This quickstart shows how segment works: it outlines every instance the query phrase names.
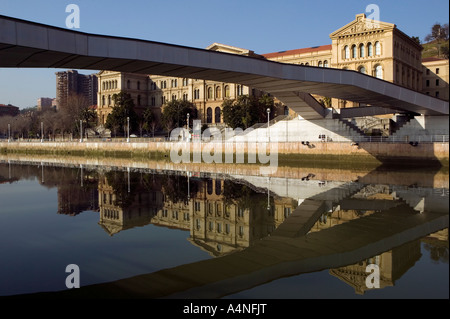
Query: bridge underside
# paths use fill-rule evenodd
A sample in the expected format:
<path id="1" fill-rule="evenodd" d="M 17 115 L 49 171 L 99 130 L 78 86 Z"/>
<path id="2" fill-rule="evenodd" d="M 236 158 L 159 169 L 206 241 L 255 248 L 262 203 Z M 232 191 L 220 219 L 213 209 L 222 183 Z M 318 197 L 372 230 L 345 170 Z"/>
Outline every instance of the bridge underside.
<path id="1" fill-rule="evenodd" d="M 27 68 L 50 68 L 104 70 L 200 79 L 231 83 L 238 83 L 270 93 L 306 119 L 317 119 L 325 117 L 325 109 L 309 94 L 314 94 L 367 104 L 400 112 L 412 112 L 427 115 L 449 115 L 448 102 L 369 76 L 354 71 L 285 64 L 257 58 L 155 42 L 116 37 L 88 34 L 45 25 L 3 16 L 0 16 L 0 67 Z"/>

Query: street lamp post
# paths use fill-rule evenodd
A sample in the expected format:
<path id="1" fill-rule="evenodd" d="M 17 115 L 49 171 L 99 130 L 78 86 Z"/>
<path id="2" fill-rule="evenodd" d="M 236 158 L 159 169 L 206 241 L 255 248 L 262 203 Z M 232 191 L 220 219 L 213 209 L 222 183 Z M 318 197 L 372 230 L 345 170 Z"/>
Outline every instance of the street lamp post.
<path id="1" fill-rule="evenodd" d="M 189 142 L 189 121 L 190 115 L 191 114 L 187 113 L 187 139 Z"/>
<path id="2" fill-rule="evenodd" d="M 44 136 L 43 133 L 44 135 L 43 130 L 43 122 L 41 122 L 41 144 L 43 141 Z"/>
<path id="3" fill-rule="evenodd" d="M 270 108 L 267 108 L 267 130 L 268 140 L 270 143 L 270 131 L 269 127 L 270 113 Z"/>
<path id="4" fill-rule="evenodd" d="M 127 117 L 127 142 L 131 141 L 130 140 L 130 128 L 129 121 L 129 117 Z"/>
<path id="5" fill-rule="evenodd" d="M 82 122 L 80 119 L 79 123 L 80 127 L 79 125 L 80 129 L 79 133 L 80 135 L 79 142 L 82 142 L 82 135 L 83 137 L 82 132 Z"/>
<path id="6" fill-rule="evenodd" d="M 8 122 L 8 143 L 9 143 L 11 139 L 11 134 L 10 125 Z"/>

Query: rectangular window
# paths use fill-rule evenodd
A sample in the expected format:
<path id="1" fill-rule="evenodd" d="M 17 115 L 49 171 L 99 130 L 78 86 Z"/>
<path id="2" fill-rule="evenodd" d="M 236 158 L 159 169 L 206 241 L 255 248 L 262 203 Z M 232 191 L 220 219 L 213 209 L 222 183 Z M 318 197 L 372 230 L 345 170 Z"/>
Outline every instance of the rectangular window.
<path id="1" fill-rule="evenodd" d="M 289 207 L 285 207 L 284 210 L 284 217 L 287 218 L 291 213 L 291 208 Z"/>
<path id="2" fill-rule="evenodd" d="M 436 74 L 439 74 L 439 68 L 436 68 Z"/>
<path id="3" fill-rule="evenodd" d="M 426 87 L 429 87 L 430 85 L 430 81 L 428 80 L 426 80 Z"/>
<path id="4" fill-rule="evenodd" d="M 439 79 L 436 79 L 436 85 L 438 88 L 439 84 Z"/>

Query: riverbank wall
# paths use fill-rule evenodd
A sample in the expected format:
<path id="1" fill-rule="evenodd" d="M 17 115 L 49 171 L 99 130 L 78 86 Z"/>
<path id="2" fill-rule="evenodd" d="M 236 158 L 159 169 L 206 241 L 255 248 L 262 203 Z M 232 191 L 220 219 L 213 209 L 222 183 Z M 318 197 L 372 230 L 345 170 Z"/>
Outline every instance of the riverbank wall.
<path id="1" fill-rule="evenodd" d="M 394 162 L 405 164 L 411 162 L 437 162 L 448 167 L 449 151 L 449 142 L 421 143 L 414 145 L 407 143 L 394 143 L 372 142 L 368 143 L 328 142 L 315 142 L 307 144 L 299 142 L 257 143 L 207 143 L 185 142 L 80 142 L 12 142 L 2 141 L 0 145 L 0 152 L 5 153 L 40 154 L 123 157 L 165 158 L 187 161 L 183 154 L 189 154 L 188 160 L 193 161 L 197 158 L 205 159 L 205 155 L 216 161 L 229 162 L 230 157 L 224 155 L 233 153 L 232 162 L 238 162 L 241 156 L 245 156 L 245 162 L 250 158 L 255 158 L 257 162 L 263 162 L 258 154 L 277 156 L 279 162 L 295 162 L 299 160 L 358 162 L 362 160 L 375 163 Z M 218 153 L 222 153 L 222 158 L 213 155 Z M 202 153 L 202 157 L 193 155 Z"/>

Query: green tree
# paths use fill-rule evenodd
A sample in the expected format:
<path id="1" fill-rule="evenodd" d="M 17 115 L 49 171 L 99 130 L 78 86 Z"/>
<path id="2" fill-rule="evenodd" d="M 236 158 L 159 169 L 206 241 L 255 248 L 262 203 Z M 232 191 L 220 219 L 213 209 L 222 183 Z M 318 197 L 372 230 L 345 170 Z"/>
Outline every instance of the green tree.
<path id="1" fill-rule="evenodd" d="M 420 45 L 421 43 L 420 38 L 416 36 L 412 36 L 411 39 L 415 42 Z"/>
<path id="2" fill-rule="evenodd" d="M 174 128 L 181 127 L 185 127 L 187 122 L 187 115 L 189 112 L 191 120 L 197 118 L 197 111 L 194 104 L 190 101 L 178 100 L 173 100 L 166 104 L 162 111 L 161 120 L 163 125 L 166 129 L 168 133 Z"/>
<path id="3" fill-rule="evenodd" d="M 117 132 L 122 132 L 125 134 L 127 130 L 127 118 L 129 118 L 130 132 L 133 132 L 133 130 L 137 129 L 138 125 L 137 115 L 134 109 L 134 102 L 129 93 L 121 92 L 112 96 L 114 103 L 112 111 L 108 116 L 105 125 L 105 127 L 113 132 L 117 135 Z"/>
<path id="4" fill-rule="evenodd" d="M 227 125 L 232 128 L 240 128 L 245 129 L 257 123 L 267 122 L 267 109 L 270 109 L 270 113 L 272 118 L 274 117 L 274 99 L 267 95 L 265 95 L 259 98 L 247 95 L 243 95 L 234 100 L 225 100 L 222 105 L 222 111 L 224 122 Z"/>
<path id="5" fill-rule="evenodd" d="M 142 124 L 142 129 L 146 131 L 146 132 L 150 132 L 151 131 L 153 136 L 154 136 L 154 132 L 157 126 L 157 120 L 151 109 L 152 108 L 147 108 L 143 113 L 141 118 L 140 119 L 140 127 Z"/>

